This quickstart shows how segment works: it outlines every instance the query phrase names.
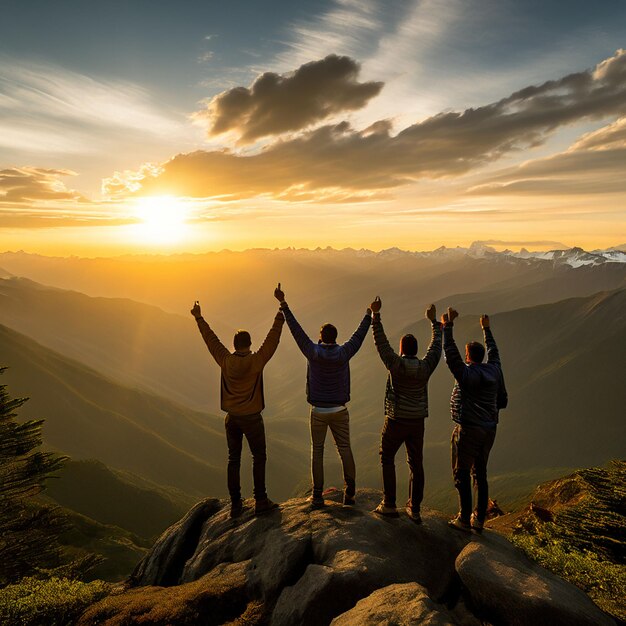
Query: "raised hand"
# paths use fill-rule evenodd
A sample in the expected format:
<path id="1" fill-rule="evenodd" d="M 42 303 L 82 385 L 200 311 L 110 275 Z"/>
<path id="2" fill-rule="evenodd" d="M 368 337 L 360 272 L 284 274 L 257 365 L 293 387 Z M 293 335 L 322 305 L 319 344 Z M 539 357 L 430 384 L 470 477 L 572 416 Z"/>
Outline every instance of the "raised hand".
<path id="1" fill-rule="evenodd" d="M 454 309 L 450 307 L 448 307 L 448 317 L 450 322 L 452 322 L 459 316 L 458 312 Z"/>
<path id="2" fill-rule="evenodd" d="M 195 301 L 193 306 L 190 312 L 196 319 L 202 316 L 201 309 L 199 302 L 200 301 Z"/>
<path id="3" fill-rule="evenodd" d="M 274 291 L 274 297 L 281 303 L 285 301 L 285 295 L 283 291 L 281 289 L 281 285 L 279 282 L 277 287 Z"/>
<path id="4" fill-rule="evenodd" d="M 382 306 L 382 302 L 379 296 L 376 296 L 376 297 L 369 307 L 373 313 L 377 313 L 380 312 Z"/>
<path id="5" fill-rule="evenodd" d="M 480 324 L 482 329 L 489 328 L 490 326 L 490 322 L 489 317 L 487 314 L 483 314 L 480 318 Z"/>
<path id="6" fill-rule="evenodd" d="M 433 323 L 436 319 L 436 308 L 434 304 L 431 304 L 425 313 L 425 317 L 431 321 Z"/>
<path id="7" fill-rule="evenodd" d="M 441 320 L 442 324 L 445 324 L 449 321 L 449 317 L 447 312 L 441 315 Z"/>

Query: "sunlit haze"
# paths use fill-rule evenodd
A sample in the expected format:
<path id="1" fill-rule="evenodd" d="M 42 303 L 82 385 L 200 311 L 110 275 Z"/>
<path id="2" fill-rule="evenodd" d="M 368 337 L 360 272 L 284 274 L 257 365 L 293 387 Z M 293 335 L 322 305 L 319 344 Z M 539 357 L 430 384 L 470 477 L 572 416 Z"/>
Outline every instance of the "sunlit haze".
<path id="1" fill-rule="evenodd" d="M 6 6 L 0 28 L 0 250 L 23 250 L 45 254 L 94 256 L 127 253 L 174 253 L 262 247 L 318 247 L 427 250 L 481 241 L 500 249 L 610 248 L 626 242 L 626 51 L 626 4 L 613 0 L 594 2 L 439 2 L 432 0 L 397 2 L 326 0 L 320 3 L 185 3 L 184 10 L 167 3 L 109 3 L 84 11 L 81 4 L 38 1 Z"/>

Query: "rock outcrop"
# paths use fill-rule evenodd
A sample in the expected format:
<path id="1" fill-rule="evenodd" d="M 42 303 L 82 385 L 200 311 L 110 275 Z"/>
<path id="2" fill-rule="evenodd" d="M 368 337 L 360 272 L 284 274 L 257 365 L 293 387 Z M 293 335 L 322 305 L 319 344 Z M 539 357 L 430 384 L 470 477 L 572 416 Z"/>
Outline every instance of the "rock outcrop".
<path id="1" fill-rule="evenodd" d="M 312 510 L 305 499 L 291 499 L 267 515 L 255 518 L 250 507 L 238 519 L 230 519 L 227 504 L 214 499 L 200 502 L 183 519 L 165 532 L 133 573 L 128 591 L 109 597 L 87 610 L 79 624 L 270 624 L 274 626 L 304 624 L 448 624 L 477 625 L 486 619 L 491 623 L 576 624 L 600 625 L 613 623 L 584 593 L 532 563 L 507 540 L 486 531 L 481 537 L 448 529 L 445 518 L 436 512 L 423 511 L 423 525 L 416 525 L 404 515 L 398 519 L 381 518 L 371 511 L 380 500 L 378 491 L 359 491 L 356 507 L 346 507 L 331 501 L 325 508 Z"/>

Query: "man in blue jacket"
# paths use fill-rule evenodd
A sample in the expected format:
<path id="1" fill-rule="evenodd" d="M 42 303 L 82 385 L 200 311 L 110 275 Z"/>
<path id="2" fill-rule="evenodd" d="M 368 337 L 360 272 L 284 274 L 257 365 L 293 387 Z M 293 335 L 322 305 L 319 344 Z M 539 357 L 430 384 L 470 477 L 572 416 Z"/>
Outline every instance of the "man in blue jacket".
<path id="1" fill-rule="evenodd" d="M 489 454 L 495 439 L 500 409 L 506 407 L 508 401 L 497 347 L 491 331 L 489 318 L 486 314 L 479 318 L 487 349 L 487 362 L 483 363 L 485 348 L 481 343 L 472 341 L 466 345 L 464 362 L 453 338 L 453 323 L 458 314 L 456 310 L 449 308 L 448 313 L 443 315 L 443 345 L 447 364 L 455 379 L 451 400 L 452 419 L 456 424 L 451 439 L 452 466 L 455 486 L 459 494 L 460 513 L 448 523 L 453 528 L 468 532 L 472 529 L 480 533 L 483 529 L 488 503 L 487 465 Z M 472 514 L 472 498 L 471 477 L 473 477 L 476 494 L 476 508 Z"/>
<path id="2" fill-rule="evenodd" d="M 344 483 L 343 505 L 353 505 L 355 501 L 355 487 L 356 469 L 350 443 L 349 422 L 349 414 L 345 405 L 350 399 L 350 380 L 349 361 L 359 350 L 371 323 L 371 310 L 367 309 L 366 313 L 352 337 L 345 344 L 336 344 L 337 330 L 332 324 L 326 323 L 320 328 L 320 338 L 316 345 L 306 334 L 289 308 L 279 282 L 275 293 L 288 326 L 300 350 L 307 359 L 307 382 L 306 386 L 307 400 L 311 405 L 310 422 L 312 450 L 312 473 L 313 491 L 311 499 L 312 506 L 324 506 L 323 491 L 324 474 L 323 465 L 324 444 L 327 429 L 330 428 L 342 463 Z"/>

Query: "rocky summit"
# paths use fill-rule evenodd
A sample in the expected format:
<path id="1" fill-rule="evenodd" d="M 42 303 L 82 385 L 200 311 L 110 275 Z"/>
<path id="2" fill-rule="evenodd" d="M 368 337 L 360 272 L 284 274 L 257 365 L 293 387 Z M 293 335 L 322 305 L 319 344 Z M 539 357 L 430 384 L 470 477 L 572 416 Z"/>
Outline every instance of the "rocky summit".
<path id="1" fill-rule="evenodd" d="M 379 491 L 359 491 L 356 506 L 348 507 L 329 499 L 325 507 L 313 510 L 305 498 L 293 498 L 265 516 L 254 517 L 250 500 L 241 516 L 231 520 L 227 502 L 214 499 L 202 500 L 162 535 L 134 572 L 125 588 L 87 609 L 78 624 L 117 624 L 168 625 L 172 624 L 305 625 L 393 624 L 472 625 L 485 624 L 595 626 L 615 624 L 582 591 L 531 562 L 506 539 L 487 529 L 481 536 L 449 529 L 443 515 L 425 509 L 421 526 L 402 515 L 398 518 L 383 518 L 371 512 L 381 499 Z"/>

